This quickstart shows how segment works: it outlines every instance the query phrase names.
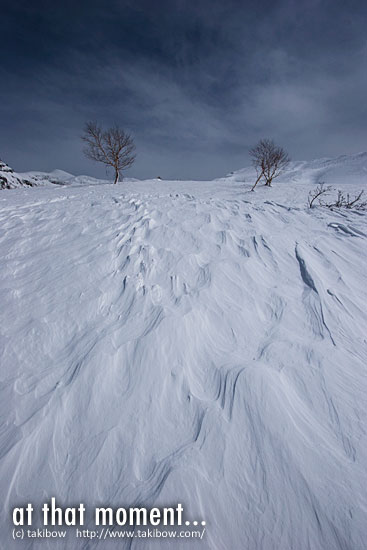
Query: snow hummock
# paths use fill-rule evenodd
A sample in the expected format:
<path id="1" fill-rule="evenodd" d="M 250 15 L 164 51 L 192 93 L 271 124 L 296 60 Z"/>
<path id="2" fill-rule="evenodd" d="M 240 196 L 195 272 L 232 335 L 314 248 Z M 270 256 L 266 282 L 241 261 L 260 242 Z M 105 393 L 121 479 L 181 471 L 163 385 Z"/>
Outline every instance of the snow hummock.
<path id="1" fill-rule="evenodd" d="M 303 175 L 298 182 L 279 180 L 270 189 L 263 186 L 250 193 L 251 181 L 243 184 L 236 175 L 211 182 L 152 181 L 94 185 L 86 179 L 74 185 L 12 190 L 0 194 L 1 392 L 1 548 L 135 548 L 287 550 L 364 550 L 367 536 L 365 481 L 367 460 L 366 429 L 366 282 L 365 269 L 367 233 L 365 212 L 306 208 L 307 193 L 314 185 L 312 169 L 325 177 L 327 162 L 319 161 L 313 167 L 303 165 Z M 143 505 L 149 507 L 182 503 L 188 520 L 207 521 L 204 539 L 99 541 L 77 540 L 71 533 L 68 546 L 54 540 L 12 540 L 10 509 L 31 501 L 36 509 L 53 496 L 65 506 L 83 502 L 89 507 Z M 356 193 L 365 182 L 361 171 L 358 181 L 341 183 L 341 188 Z"/>

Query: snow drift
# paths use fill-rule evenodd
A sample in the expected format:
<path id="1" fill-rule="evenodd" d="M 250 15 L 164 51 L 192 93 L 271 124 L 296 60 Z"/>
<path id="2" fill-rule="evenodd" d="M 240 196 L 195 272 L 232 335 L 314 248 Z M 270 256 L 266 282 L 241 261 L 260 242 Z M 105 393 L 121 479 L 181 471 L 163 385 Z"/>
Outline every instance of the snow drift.
<path id="1" fill-rule="evenodd" d="M 251 193 L 233 177 L 214 182 L 144 182 L 86 187 L 60 187 L 13 190 L 0 196 L 1 390 L 1 455 L 2 533 L 0 548 L 117 548 L 116 541 L 76 540 L 72 532 L 67 542 L 11 539 L 11 508 L 31 501 L 35 507 L 55 496 L 60 504 L 165 506 L 182 502 L 188 520 L 206 520 L 204 540 L 119 540 L 118 548 L 232 549 L 267 550 L 364 550 L 367 536 L 365 487 L 367 456 L 366 433 L 366 293 L 365 266 L 367 235 L 364 212 L 306 209 L 306 199 L 310 183 L 286 183 Z"/>

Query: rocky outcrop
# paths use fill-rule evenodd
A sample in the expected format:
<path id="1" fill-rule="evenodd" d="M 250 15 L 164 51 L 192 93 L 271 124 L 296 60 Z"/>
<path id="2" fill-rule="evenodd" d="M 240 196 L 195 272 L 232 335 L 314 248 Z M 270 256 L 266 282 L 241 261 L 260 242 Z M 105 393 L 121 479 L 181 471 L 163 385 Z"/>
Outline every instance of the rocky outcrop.
<path id="1" fill-rule="evenodd" d="M 19 177 L 19 175 L 15 173 L 13 169 L 7 165 L 7 164 L 0 160 L 0 189 L 10 189 L 18 187 L 27 187 L 32 186 L 35 184 L 28 179 Z"/>

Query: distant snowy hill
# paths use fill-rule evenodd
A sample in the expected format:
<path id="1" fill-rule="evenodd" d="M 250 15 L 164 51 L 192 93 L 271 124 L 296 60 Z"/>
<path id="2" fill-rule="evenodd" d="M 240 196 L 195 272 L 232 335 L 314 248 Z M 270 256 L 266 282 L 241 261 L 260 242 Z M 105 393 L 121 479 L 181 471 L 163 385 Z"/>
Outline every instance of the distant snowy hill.
<path id="1" fill-rule="evenodd" d="M 334 158 L 325 158 L 308 161 L 292 161 L 287 168 L 276 181 L 281 182 L 295 183 L 316 184 L 322 182 L 328 185 L 351 184 L 367 184 L 367 152 L 363 152 L 355 155 L 344 155 Z M 226 177 L 236 181 L 242 182 L 244 181 L 249 183 L 253 181 L 255 177 L 255 171 L 251 166 L 231 173 Z"/>
<path id="2" fill-rule="evenodd" d="M 18 173 L 16 172 L 4 162 L 0 160 L 0 189 L 10 189 L 20 187 L 30 187 L 50 185 L 54 184 L 61 185 L 67 184 L 74 176 L 62 170 L 55 170 L 49 173 L 34 171 L 23 173 Z"/>
<path id="3" fill-rule="evenodd" d="M 292 161 L 289 166 L 274 183 L 279 182 L 315 184 L 322 182 L 333 185 L 346 184 L 355 184 L 362 185 L 367 183 L 367 152 L 353 155 L 345 155 L 334 158 L 326 158 L 309 161 Z M 62 185 L 74 186 L 89 185 L 96 185 L 112 182 L 108 179 L 98 179 L 84 175 L 76 176 L 61 170 L 55 170 L 49 173 L 33 171 L 22 173 L 16 173 L 6 164 L 0 161 L 0 189 L 9 189 L 19 187 L 28 187 Z M 255 170 L 250 166 L 228 174 L 225 178 L 217 178 L 242 183 L 252 183 L 255 179 Z M 134 178 L 124 178 L 124 183 L 141 181 Z M 158 181 L 155 177 L 152 181 Z"/>
<path id="4" fill-rule="evenodd" d="M 0 189 L 12 189 L 20 187 L 32 187 L 62 185 L 72 186 L 91 185 L 96 185 L 106 183 L 111 183 L 110 180 L 103 180 L 84 175 L 75 176 L 65 171 L 57 169 L 49 173 L 38 171 L 32 171 L 21 173 L 16 172 L 4 162 L 0 160 Z M 140 181 L 134 178 L 124 178 L 124 182 Z"/>

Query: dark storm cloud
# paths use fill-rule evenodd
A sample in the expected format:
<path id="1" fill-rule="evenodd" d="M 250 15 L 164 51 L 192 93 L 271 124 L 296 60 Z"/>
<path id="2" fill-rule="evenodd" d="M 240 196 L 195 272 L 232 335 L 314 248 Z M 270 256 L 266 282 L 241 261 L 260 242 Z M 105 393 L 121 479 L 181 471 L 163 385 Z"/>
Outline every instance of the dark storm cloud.
<path id="1" fill-rule="evenodd" d="M 247 148 L 262 136 L 272 137 L 288 148 L 293 158 L 311 158 L 366 150 L 366 102 L 367 78 L 366 13 L 365 2 L 323 1 L 319 0 L 270 2 L 234 1 L 98 1 L 50 2 L 35 0 L 31 2 L 18 1 L 2 8 L 2 29 L 0 67 L 0 155 L 18 170 L 63 168 L 72 172 L 103 175 L 103 168 L 94 165 L 82 157 L 79 137 L 85 120 L 94 119 L 105 125 L 119 122 L 134 134 L 138 149 L 137 161 L 130 174 L 138 177 L 211 178 L 247 164 Z"/>

